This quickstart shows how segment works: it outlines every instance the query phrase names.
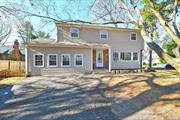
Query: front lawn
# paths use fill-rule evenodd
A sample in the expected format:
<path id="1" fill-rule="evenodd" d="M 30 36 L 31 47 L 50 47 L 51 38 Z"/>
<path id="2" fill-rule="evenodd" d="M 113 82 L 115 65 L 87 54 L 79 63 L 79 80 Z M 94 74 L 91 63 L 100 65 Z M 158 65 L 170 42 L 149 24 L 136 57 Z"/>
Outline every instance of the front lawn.
<path id="1" fill-rule="evenodd" d="M 180 76 L 173 70 L 169 71 L 163 70 L 159 70 L 159 71 L 147 73 L 134 73 L 126 74 L 114 75 L 108 84 L 109 91 L 105 93 L 107 97 L 114 98 L 115 104 L 113 108 L 118 114 L 124 114 L 123 118 L 127 117 L 131 117 L 129 118 L 132 119 L 134 118 L 130 118 L 135 115 L 152 117 L 152 115 L 154 119 L 161 119 L 165 120 L 174 119 L 180 119 Z M 124 106 L 128 107 L 129 105 L 130 112 L 123 113 L 123 106 Z M 138 119 L 142 119 L 144 118 L 140 118 Z"/>
<path id="2" fill-rule="evenodd" d="M 11 77 L 7 78 L 3 78 L 1 81 L 0 79 L 0 88 L 5 87 L 9 85 L 13 85 L 17 84 L 21 82 L 26 78 L 24 77 Z"/>

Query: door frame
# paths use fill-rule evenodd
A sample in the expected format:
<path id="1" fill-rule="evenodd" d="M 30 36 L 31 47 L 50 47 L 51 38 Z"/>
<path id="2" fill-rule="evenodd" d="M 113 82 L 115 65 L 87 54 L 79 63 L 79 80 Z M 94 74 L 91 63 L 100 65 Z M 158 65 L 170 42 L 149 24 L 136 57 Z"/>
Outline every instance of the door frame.
<path id="1" fill-rule="evenodd" d="M 104 50 L 100 49 L 96 49 L 96 67 L 104 67 Z M 103 54 L 101 55 L 102 57 L 102 63 L 98 63 L 98 53 L 99 53 Z"/>

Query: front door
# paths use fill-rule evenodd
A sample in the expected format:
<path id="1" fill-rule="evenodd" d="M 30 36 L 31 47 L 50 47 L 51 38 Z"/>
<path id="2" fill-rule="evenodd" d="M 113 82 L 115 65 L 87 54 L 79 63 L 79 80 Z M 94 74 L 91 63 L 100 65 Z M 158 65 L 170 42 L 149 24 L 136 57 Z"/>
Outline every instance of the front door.
<path id="1" fill-rule="evenodd" d="M 103 67 L 104 66 L 103 55 L 103 50 L 97 50 L 96 53 L 96 67 Z"/>

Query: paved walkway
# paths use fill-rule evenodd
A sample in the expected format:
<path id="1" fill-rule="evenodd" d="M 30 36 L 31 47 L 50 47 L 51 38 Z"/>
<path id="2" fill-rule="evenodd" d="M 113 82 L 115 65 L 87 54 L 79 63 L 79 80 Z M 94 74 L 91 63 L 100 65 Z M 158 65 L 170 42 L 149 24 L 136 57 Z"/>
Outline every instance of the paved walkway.
<path id="1" fill-rule="evenodd" d="M 4 101 L 0 100 L 1 105 L 0 108 L 0 120 L 36 120 L 40 119 L 49 120 L 104 120 L 116 120 L 117 118 L 111 111 L 111 103 L 107 99 L 102 96 L 106 88 L 104 84 L 112 77 L 108 75 L 95 75 L 74 75 L 63 77 L 64 76 L 48 77 L 34 77 L 28 78 L 22 83 L 18 85 L 13 86 L 13 88 L 9 89 L 13 95 L 3 99 Z"/>

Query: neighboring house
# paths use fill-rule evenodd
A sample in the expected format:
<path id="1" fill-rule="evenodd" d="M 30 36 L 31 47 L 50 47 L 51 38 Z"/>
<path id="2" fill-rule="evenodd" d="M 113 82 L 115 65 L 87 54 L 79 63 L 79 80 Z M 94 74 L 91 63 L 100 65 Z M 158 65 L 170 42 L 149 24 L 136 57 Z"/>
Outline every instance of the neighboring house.
<path id="1" fill-rule="evenodd" d="M 138 31 L 133 29 L 117 28 L 91 24 L 80 24 L 60 23 L 56 23 L 57 29 L 57 40 L 49 39 L 40 39 L 34 40 L 26 44 L 26 70 L 27 74 L 34 75 L 40 75 L 53 72 L 51 73 L 72 72 L 76 72 L 87 73 L 91 72 L 96 69 L 101 69 L 101 68 L 109 70 L 109 73 L 113 69 L 140 69 L 140 52 L 144 47 L 144 43 Z"/>

